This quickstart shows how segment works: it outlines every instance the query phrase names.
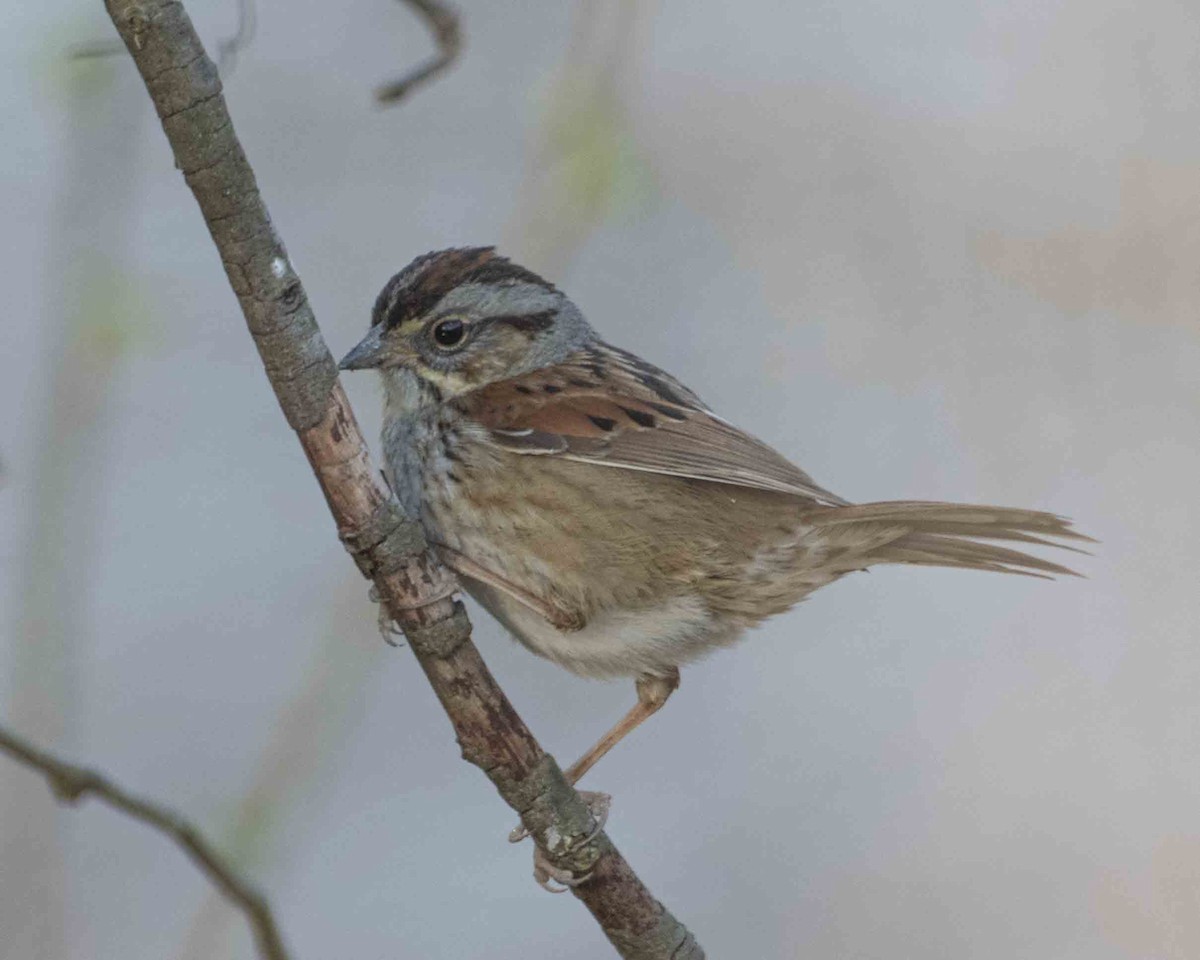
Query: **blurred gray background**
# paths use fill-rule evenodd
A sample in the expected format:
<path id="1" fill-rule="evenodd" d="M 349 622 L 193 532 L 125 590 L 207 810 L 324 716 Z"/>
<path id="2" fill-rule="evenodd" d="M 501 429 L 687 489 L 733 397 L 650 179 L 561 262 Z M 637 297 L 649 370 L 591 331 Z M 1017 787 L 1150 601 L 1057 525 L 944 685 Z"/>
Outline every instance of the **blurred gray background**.
<path id="1" fill-rule="evenodd" d="M 673 702 L 586 781 L 615 795 L 610 831 L 644 878 L 716 957 L 1193 958 L 1200 955 L 1200 657 L 1195 626 L 1200 335 L 1200 12 L 1177 0 L 880 3 L 869 0 L 461 2 L 469 45 L 461 67 L 396 109 L 376 108 L 372 87 L 430 54 L 429 36 L 407 10 L 387 0 L 259 0 L 257 37 L 228 81 L 229 107 L 334 352 L 358 341 L 378 287 L 415 254 L 453 244 L 489 242 L 561 283 L 608 338 L 673 371 L 716 407 L 848 498 L 973 500 L 1062 511 L 1102 542 L 1079 580 L 1056 582 L 894 567 L 847 579 L 687 672 Z M 113 36 L 99 0 L 9 5 L 0 42 L 5 320 L 0 326 L 1 715 L 9 726 L 195 818 L 269 892 L 297 958 L 606 958 L 612 953 L 580 905 L 544 895 L 530 880 L 530 848 L 504 842 L 514 819 L 476 770 L 460 761 L 449 727 L 408 651 L 383 649 L 363 583 L 340 547 L 316 485 L 273 400 L 214 252 L 131 63 L 66 60 L 71 45 Z M 34 774 L 0 758 L 0 958 L 250 958 L 246 928 L 172 846 L 97 804 L 60 811 Z M 479 614 L 478 645 L 545 747 L 568 762 L 632 702 L 632 684 L 580 681 L 524 652 Z M 233 2 L 188 4 L 210 46 L 235 29 Z M 361 374 L 347 384 L 370 437 L 378 431 L 377 385 Z"/>

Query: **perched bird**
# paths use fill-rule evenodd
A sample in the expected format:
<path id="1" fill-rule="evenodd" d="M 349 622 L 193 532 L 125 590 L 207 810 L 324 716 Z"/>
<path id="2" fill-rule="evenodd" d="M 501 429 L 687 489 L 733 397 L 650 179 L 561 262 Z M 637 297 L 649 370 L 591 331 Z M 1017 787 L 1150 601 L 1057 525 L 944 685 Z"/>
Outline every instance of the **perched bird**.
<path id="1" fill-rule="evenodd" d="M 566 772 L 574 783 L 622 737 L 662 706 L 679 683 L 679 666 L 738 639 L 749 627 L 786 610 L 818 588 L 874 564 L 905 563 L 1036 575 L 1070 574 L 1063 566 L 990 541 L 1044 545 L 1083 538 L 1061 517 L 1031 510 L 913 501 L 852 504 L 824 488 L 774 450 L 711 411 L 696 394 L 662 370 L 600 339 L 575 305 L 550 282 L 483 247 L 426 253 L 390 279 L 375 302 L 369 333 L 340 363 L 344 370 L 375 368 L 382 374 L 385 402 L 382 440 L 390 482 L 403 507 L 422 523 L 429 540 L 469 593 L 531 651 L 585 677 L 635 677 L 638 702 L 620 722 Z"/>

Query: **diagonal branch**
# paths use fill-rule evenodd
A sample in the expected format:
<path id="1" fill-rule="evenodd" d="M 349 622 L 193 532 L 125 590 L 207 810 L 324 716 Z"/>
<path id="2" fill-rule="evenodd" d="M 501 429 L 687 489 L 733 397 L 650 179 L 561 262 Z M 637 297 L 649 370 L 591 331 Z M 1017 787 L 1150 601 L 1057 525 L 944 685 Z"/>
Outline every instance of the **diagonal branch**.
<path id="1" fill-rule="evenodd" d="M 72 805 L 92 794 L 115 809 L 164 833 L 186 852 L 213 884 L 229 901 L 246 915 L 262 960 L 288 960 L 288 956 L 268 903 L 216 850 L 196 828 L 178 814 L 157 804 L 130 794 L 97 772 L 60 761 L 0 727 L 0 749 L 17 761 L 43 773 L 55 797 Z"/>
<path id="2" fill-rule="evenodd" d="M 420 527 L 406 518 L 379 480 L 303 288 L 272 225 L 249 164 L 233 130 L 216 69 L 207 56 L 181 3 L 176 0 L 106 0 L 106 7 L 148 87 L 179 167 L 199 204 L 285 417 L 297 434 L 333 514 L 339 535 L 399 625 L 452 723 L 464 758 L 482 769 L 554 866 L 592 877 L 573 890 L 626 960 L 701 960 L 703 952 L 689 932 L 651 894 L 603 831 L 595 833 L 593 817 L 551 756 L 544 752 L 495 681 L 470 639 L 470 625 L 462 605 L 452 599 L 457 582 L 429 553 Z"/>
<path id="3" fill-rule="evenodd" d="M 375 96 L 380 103 L 391 104 L 398 102 L 414 90 L 447 69 L 457 60 L 462 48 L 462 35 L 458 15 L 451 6 L 441 0 L 403 0 L 424 19 L 434 38 L 437 48 L 437 54 L 425 63 L 396 79 L 377 88 Z"/>

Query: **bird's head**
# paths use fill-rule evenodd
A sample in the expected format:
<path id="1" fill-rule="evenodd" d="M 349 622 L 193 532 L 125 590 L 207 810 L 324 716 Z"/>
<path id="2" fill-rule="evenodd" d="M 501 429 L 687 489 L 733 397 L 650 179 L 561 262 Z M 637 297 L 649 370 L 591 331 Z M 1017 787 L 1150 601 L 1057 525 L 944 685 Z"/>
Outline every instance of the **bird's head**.
<path id="1" fill-rule="evenodd" d="M 573 303 L 553 285 L 536 274 L 495 254 L 494 247 L 449 249 L 422 255 L 390 279 L 377 298 L 367 336 L 339 363 L 342 370 L 377 369 L 386 377 L 415 378 L 436 398 L 446 399 L 558 362 L 594 338 L 593 332 Z"/>

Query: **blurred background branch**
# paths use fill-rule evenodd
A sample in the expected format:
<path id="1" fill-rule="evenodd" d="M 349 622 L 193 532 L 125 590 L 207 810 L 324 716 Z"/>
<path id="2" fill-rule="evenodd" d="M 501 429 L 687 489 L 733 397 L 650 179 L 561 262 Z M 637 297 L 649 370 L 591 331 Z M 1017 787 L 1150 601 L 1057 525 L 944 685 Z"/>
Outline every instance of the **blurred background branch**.
<path id="1" fill-rule="evenodd" d="M 216 44 L 218 68 L 227 79 L 236 68 L 238 55 L 252 44 L 257 27 L 257 11 L 256 0 L 237 0 L 238 14 L 238 23 L 234 33 L 218 40 Z M 98 40 L 75 44 L 68 53 L 72 59 L 89 59 L 104 58 L 125 54 L 125 46 L 118 40 Z"/>
<path id="2" fill-rule="evenodd" d="M 238 0 L 238 24 L 235 33 L 218 41 L 217 46 L 218 55 L 217 60 L 218 68 L 227 78 L 235 67 L 238 55 L 252 43 L 257 26 L 256 0 Z"/>
<path id="3" fill-rule="evenodd" d="M 214 886 L 244 913 L 252 929 L 260 956 L 265 960 L 289 960 L 269 904 L 187 819 L 159 804 L 130 794 L 97 772 L 58 760 L 4 729 L 0 726 L 0 749 L 18 762 L 43 774 L 55 796 L 64 803 L 75 804 L 92 795 L 118 811 L 166 835 L 188 854 Z"/>
<path id="4" fill-rule="evenodd" d="M 85 663 L 93 628 L 89 585 L 95 583 L 103 517 L 97 501 L 115 477 L 112 410 L 134 346 L 144 331 L 139 328 L 141 288 L 126 268 L 136 223 L 131 200 L 137 191 L 143 115 L 135 109 L 133 81 L 110 62 L 64 62 L 56 50 L 49 55 L 55 120 L 61 125 L 63 161 L 56 169 L 54 199 L 45 246 L 47 260 L 57 265 L 45 284 L 46 317 L 42 327 L 47 365 L 33 404 L 38 440 L 28 467 L 33 497 L 26 507 L 28 526 L 17 554 L 16 635 L 5 700 L 7 722 L 44 744 L 76 746 L 81 732 L 82 691 L 86 688 Z M 69 829 L 64 816 L 27 782 L 0 780 L 0 842 L 4 863 L 20 867 L 0 869 L 0 927 L 12 956 L 54 960 L 66 952 L 64 833 Z M 36 910 L 27 909 L 30 889 L 40 890 Z M 4 922 L 10 910 L 24 922 Z"/>
<path id="5" fill-rule="evenodd" d="M 375 97 L 379 102 L 390 105 L 398 102 L 417 88 L 451 67 L 461 53 L 463 40 L 459 17 L 450 5 L 439 0 L 401 0 L 405 5 L 411 8 L 424 20 L 432 35 L 437 48 L 436 55 L 420 66 L 377 88 Z"/>
<path id="6" fill-rule="evenodd" d="M 627 109 L 627 90 L 637 84 L 636 45 L 639 10 L 638 0 L 587 0 L 574 8 L 567 47 L 541 102 L 541 120 L 533 137 L 514 212 L 505 231 L 505 247 L 520 250 L 522 260 L 546 276 L 563 277 L 583 245 L 614 213 L 643 211 L 655 198 L 655 181 L 634 132 Z"/>
<path id="7" fill-rule="evenodd" d="M 363 650 L 361 656 L 345 656 L 346 628 L 362 605 L 361 579 L 348 577 L 334 593 L 324 635 L 311 656 L 299 689 L 279 710 L 253 768 L 250 786 L 236 803 L 219 843 L 236 869 L 260 875 L 268 865 L 275 866 L 295 853 L 293 845 L 283 843 L 289 811 L 300 804 L 312 805 L 315 786 L 338 775 L 334 768 L 361 722 L 360 706 L 366 679 L 379 669 L 383 649 L 375 644 Z M 235 914 L 227 909 L 218 891 L 210 891 L 193 915 L 179 952 L 180 960 L 208 960 L 230 955 L 229 932 Z"/>

